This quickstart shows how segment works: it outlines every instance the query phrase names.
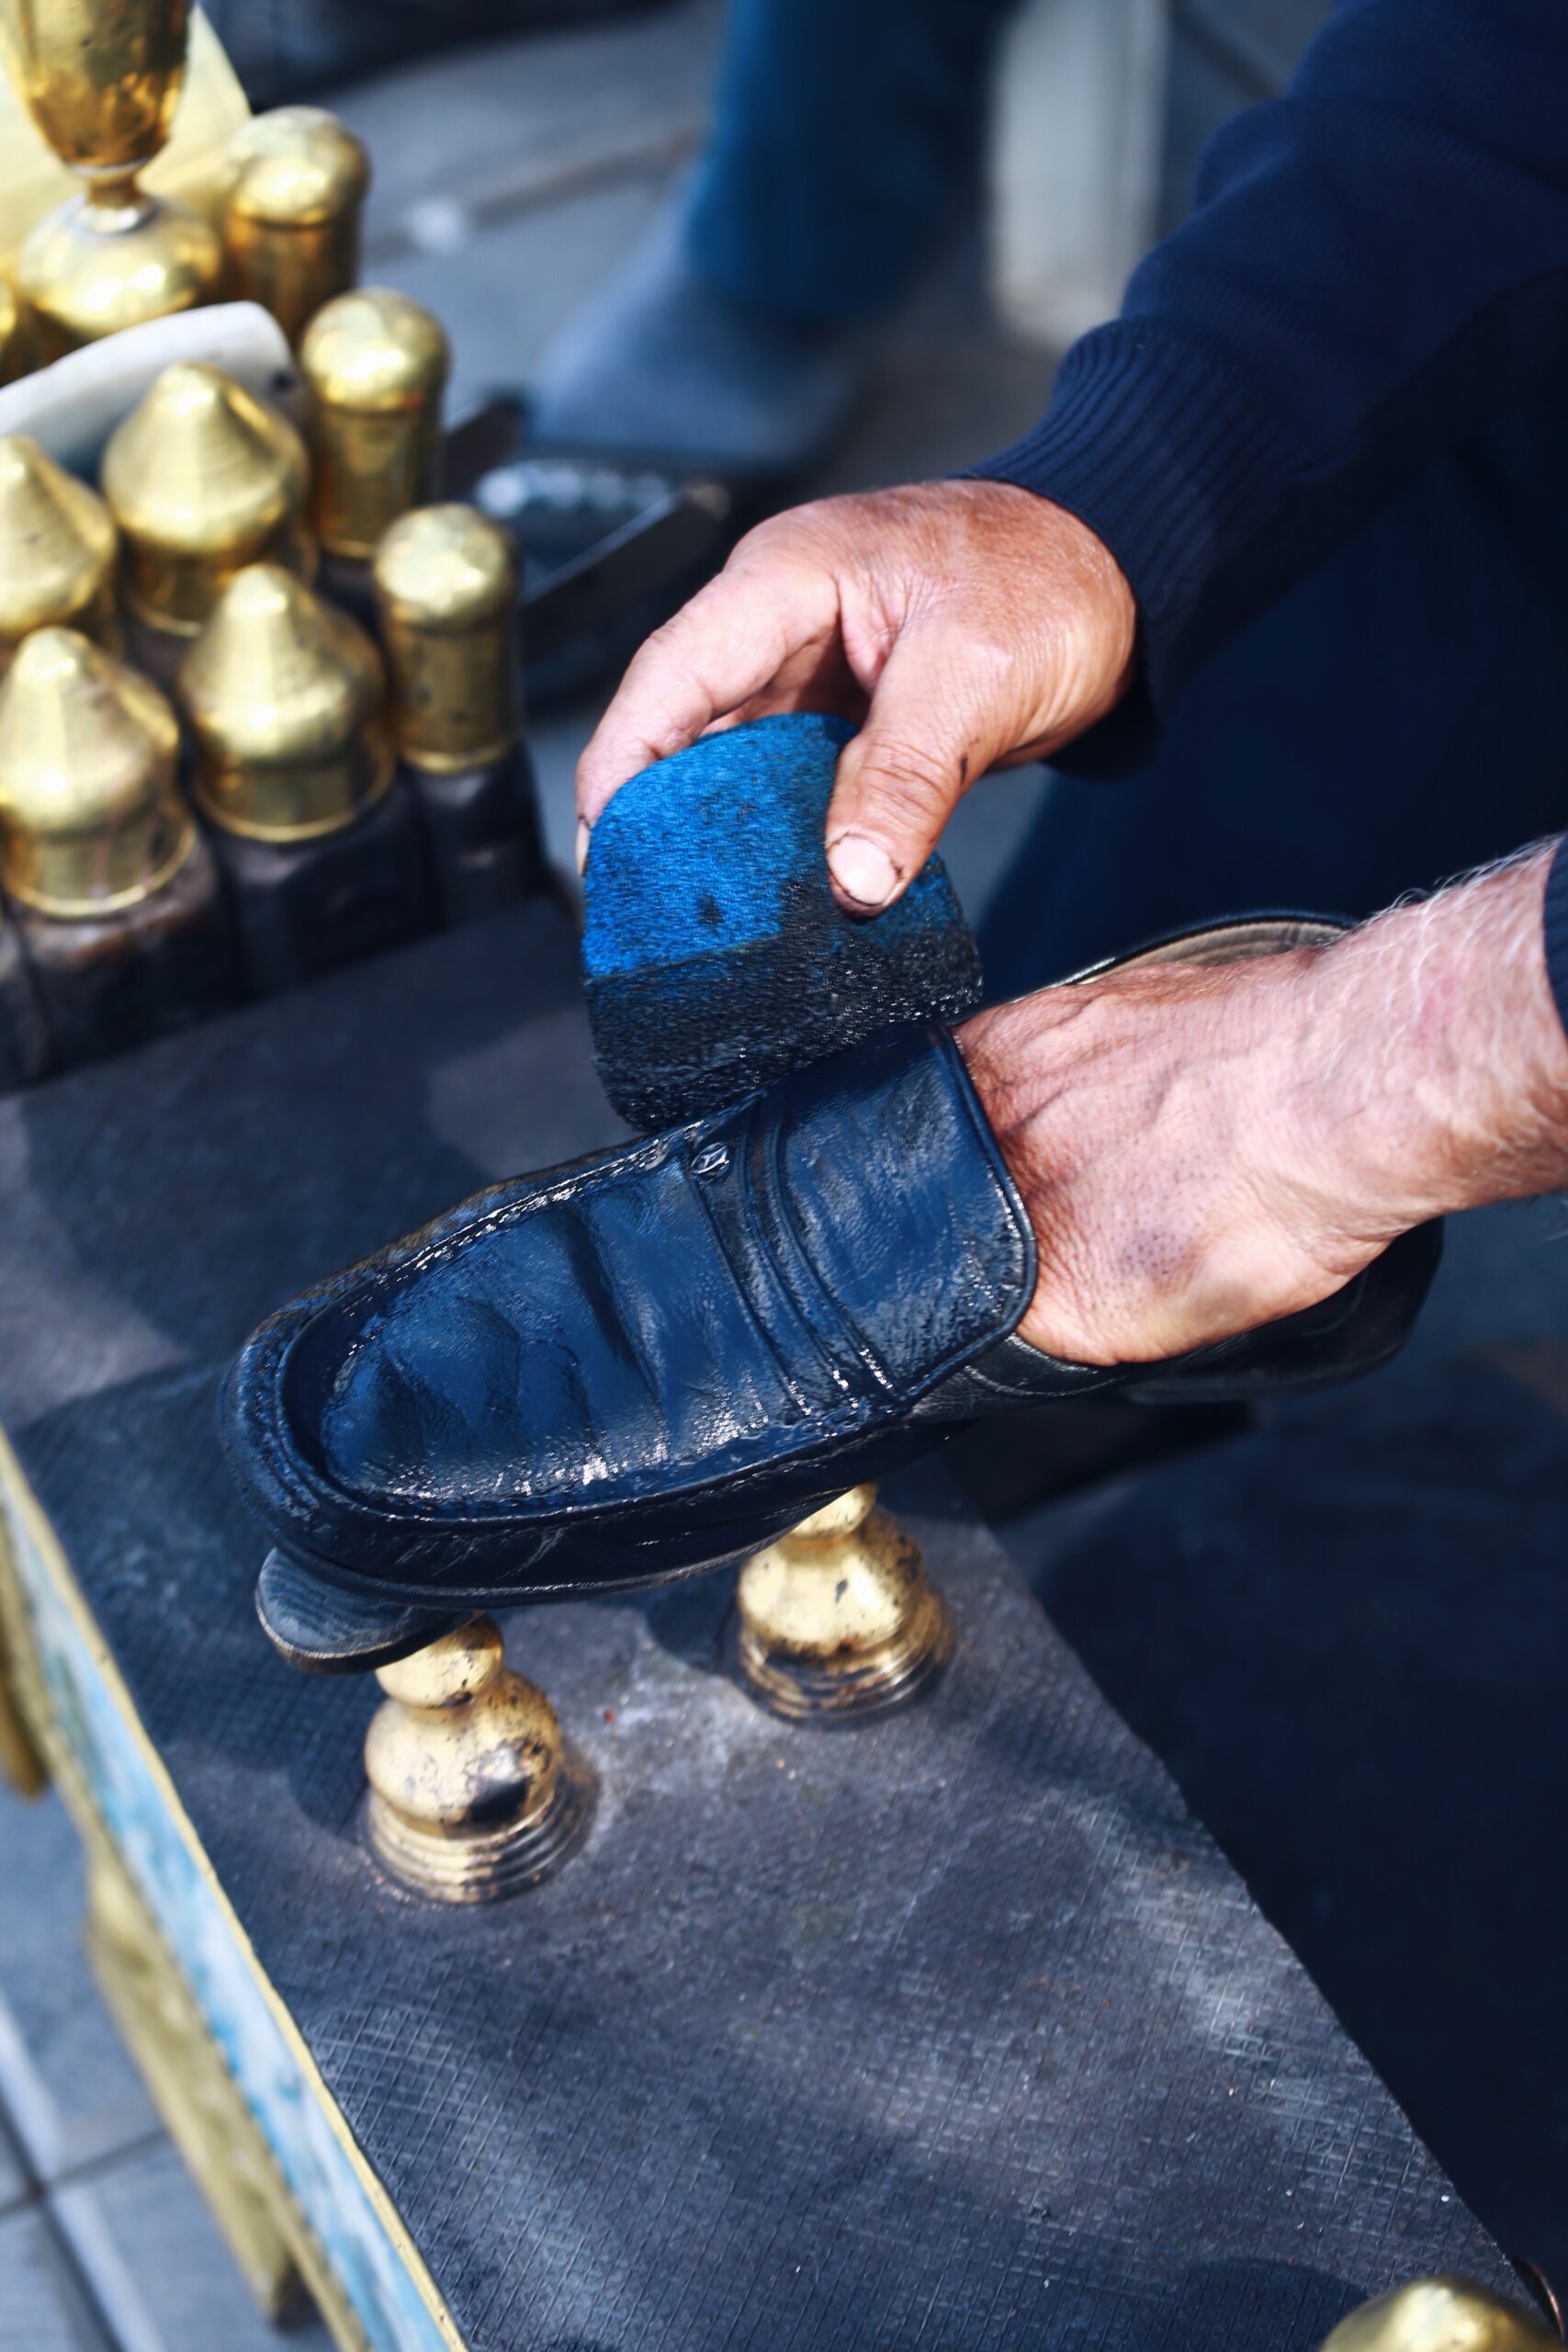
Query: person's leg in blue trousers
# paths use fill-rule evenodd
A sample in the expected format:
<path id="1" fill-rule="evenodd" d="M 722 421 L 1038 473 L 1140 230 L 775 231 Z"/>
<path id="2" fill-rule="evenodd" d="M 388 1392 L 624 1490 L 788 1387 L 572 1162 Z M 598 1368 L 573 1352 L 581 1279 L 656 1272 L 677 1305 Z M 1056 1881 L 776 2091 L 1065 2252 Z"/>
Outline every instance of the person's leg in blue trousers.
<path id="1" fill-rule="evenodd" d="M 1263 906 L 1366 915 L 1397 897 L 1568 827 L 1568 481 L 1560 388 L 1502 422 L 1464 453 L 1433 469 L 1393 506 L 1204 667 L 1174 707 L 1161 747 L 1146 770 L 1122 785 L 1058 780 L 990 907 L 980 937 L 988 996 L 1014 994 L 1175 926 Z M 978 788 L 1005 792 L 1005 775 Z"/>
<path id="2" fill-rule="evenodd" d="M 644 243 L 552 341 L 534 375 L 534 430 L 544 438 L 581 447 L 653 452 L 762 479 L 785 479 L 819 460 L 846 424 L 874 370 L 876 337 L 935 260 L 943 237 L 976 187 L 991 56 L 1010 0 L 732 0 L 710 141 L 690 187 L 662 212 Z"/>
<path id="3" fill-rule="evenodd" d="M 916 284 L 948 223 L 976 184 L 990 59 L 1015 0 L 732 0 L 709 145 L 699 171 L 687 220 L 687 250 L 704 278 L 734 301 L 806 324 L 845 322 L 885 312 Z"/>

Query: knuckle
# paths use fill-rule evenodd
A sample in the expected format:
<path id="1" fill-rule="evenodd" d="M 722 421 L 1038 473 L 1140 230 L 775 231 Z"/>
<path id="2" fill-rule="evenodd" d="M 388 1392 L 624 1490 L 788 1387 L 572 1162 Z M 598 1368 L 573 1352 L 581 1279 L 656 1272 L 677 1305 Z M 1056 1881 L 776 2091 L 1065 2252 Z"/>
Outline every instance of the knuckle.
<path id="1" fill-rule="evenodd" d="M 855 781 L 862 792 L 871 792 L 884 808 L 922 822 L 934 813 L 942 813 L 958 796 L 959 782 L 955 762 L 927 746 L 902 739 L 880 739 L 868 747 Z"/>

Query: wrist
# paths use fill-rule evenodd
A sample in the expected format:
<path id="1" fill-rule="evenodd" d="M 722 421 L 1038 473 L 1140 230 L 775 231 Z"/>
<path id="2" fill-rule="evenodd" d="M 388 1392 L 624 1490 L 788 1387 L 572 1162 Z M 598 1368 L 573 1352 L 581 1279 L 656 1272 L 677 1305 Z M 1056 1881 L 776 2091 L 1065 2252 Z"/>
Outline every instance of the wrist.
<path id="1" fill-rule="evenodd" d="M 1422 902 L 1392 910 L 1309 958 L 1303 976 L 1290 1144 L 1348 1231 L 1381 1239 L 1438 1216 L 1554 1188 L 1568 1177 L 1568 1047 L 1546 976 L 1540 907 L 1550 857 L 1540 852 Z"/>

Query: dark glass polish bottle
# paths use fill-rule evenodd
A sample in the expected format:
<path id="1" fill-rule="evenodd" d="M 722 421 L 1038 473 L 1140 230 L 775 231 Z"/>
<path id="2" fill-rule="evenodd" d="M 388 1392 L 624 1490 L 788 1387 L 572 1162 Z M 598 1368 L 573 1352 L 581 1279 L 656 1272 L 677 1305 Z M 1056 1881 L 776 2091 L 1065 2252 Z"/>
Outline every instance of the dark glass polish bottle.
<path id="1" fill-rule="evenodd" d="M 220 594 L 207 627 L 181 667 L 177 691 L 194 750 L 193 789 L 230 892 L 246 987 L 255 996 L 271 995 L 400 944 L 430 928 L 429 880 L 418 811 L 406 782 L 395 775 L 380 658 L 363 630 L 281 567 L 263 563 L 238 573 Z"/>
<path id="2" fill-rule="evenodd" d="M 523 741 L 515 557 L 506 532 L 471 506 L 448 503 L 414 510 L 391 525 L 378 550 L 374 569 L 380 633 L 388 664 L 393 738 L 424 819 L 440 918 L 446 924 L 462 924 L 548 889 L 532 765 Z"/>
<path id="3" fill-rule="evenodd" d="M 20 645 L 0 694 L 0 867 L 57 1068 L 101 1058 L 204 1018 L 236 1001 L 236 975 L 216 871 L 177 785 L 178 731 L 173 712 L 157 688 L 73 630 L 39 629 Z"/>
<path id="4" fill-rule="evenodd" d="M 50 1042 L 37 990 L 17 931 L 5 909 L 0 904 L 0 1097 L 23 1090 L 49 1072 L 51 1057 Z"/>

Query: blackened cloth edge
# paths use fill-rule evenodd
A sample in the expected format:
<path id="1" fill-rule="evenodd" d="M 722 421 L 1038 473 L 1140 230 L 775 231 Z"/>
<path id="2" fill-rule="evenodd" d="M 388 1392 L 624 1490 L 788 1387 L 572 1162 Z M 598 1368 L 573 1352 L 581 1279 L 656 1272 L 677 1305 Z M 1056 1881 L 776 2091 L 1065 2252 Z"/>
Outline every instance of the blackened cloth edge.
<path id="1" fill-rule="evenodd" d="M 773 716 L 706 738 L 629 780 L 607 805 L 594 828 L 584 882 L 583 967 L 595 1061 L 610 1102 L 633 1127 L 648 1133 L 717 1108 L 899 1021 L 959 1018 L 980 1000 L 980 959 L 943 866 L 933 855 L 891 910 L 867 922 L 846 917 L 830 893 L 823 828 L 839 754 L 855 730 L 837 718 L 806 713 Z"/>

